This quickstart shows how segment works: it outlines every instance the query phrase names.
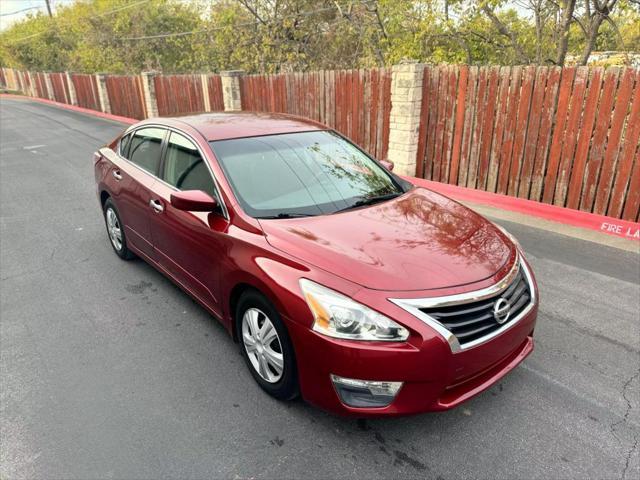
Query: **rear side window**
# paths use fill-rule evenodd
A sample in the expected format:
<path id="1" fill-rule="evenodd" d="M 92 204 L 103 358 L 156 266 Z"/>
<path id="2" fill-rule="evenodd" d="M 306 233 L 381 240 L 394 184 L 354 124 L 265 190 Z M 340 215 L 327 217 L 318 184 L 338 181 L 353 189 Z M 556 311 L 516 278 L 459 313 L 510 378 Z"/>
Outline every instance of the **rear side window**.
<path id="1" fill-rule="evenodd" d="M 164 181 L 180 190 L 201 190 L 215 197 L 215 189 L 213 181 L 209 171 L 204 161 L 195 145 L 185 137 L 172 131 L 169 137 L 165 157 L 163 179 Z"/>
<path id="2" fill-rule="evenodd" d="M 162 142 L 165 133 L 165 129 L 155 128 L 143 128 L 134 132 L 128 147 L 128 158 L 132 163 L 157 176 L 159 167 Z"/>

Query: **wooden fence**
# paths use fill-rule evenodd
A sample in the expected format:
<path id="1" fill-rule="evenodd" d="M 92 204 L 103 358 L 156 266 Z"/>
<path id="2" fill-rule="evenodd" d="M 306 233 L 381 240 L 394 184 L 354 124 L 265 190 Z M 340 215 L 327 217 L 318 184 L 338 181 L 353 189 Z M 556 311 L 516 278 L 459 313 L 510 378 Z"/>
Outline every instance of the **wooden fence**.
<path id="1" fill-rule="evenodd" d="M 636 69 L 569 67 L 494 67 L 443 66 L 425 68 L 424 73 L 417 175 L 429 179 L 514 196 L 633 221 L 637 221 L 640 198 L 640 72 Z"/>
<path id="2" fill-rule="evenodd" d="M 270 112 L 281 112 L 306 117 L 320 122 L 336 129 L 376 157 L 381 158 L 386 157 L 389 135 L 389 121 L 391 105 L 391 73 L 389 69 L 359 70 L 326 71 L 272 75 L 254 75 L 240 77 L 240 88 L 243 110 Z"/>
<path id="3" fill-rule="evenodd" d="M 155 85 L 155 91 L 158 111 L 161 116 L 169 116 L 178 114 L 205 111 L 202 83 L 201 75 L 159 75 L 154 77 Z"/>
<path id="4" fill-rule="evenodd" d="M 420 101 L 416 175 L 424 178 L 634 221 L 640 221 L 640 70 L 630 68 L 424 66 Z M 270 75 L 243 75 L 239 77 L 239 93 L 243 110 L 286 113 L 310 118 L 334 128 L 381 160 L 387 156 L 390 127 L 402 129 L 407 125 L 390 126 L 392 99 L 392 71 L 383 67 L 366 70 L 327 71 Z M 74 91 L 77 106 L 103 111 L 105 90 L 111 113 L 138 119 L 149 117 L 142 76 L 105 75 L 100 83 L 97 75 L 28 73 L 0 68 L 0 83 L 38 97 L 71 104 Z M 161 75 L 150 76 L 158 115 L 225 110 L 221 75 Z"/>
<path id="5" fill-rule="evenodd" d="M 105 78 L 105 84 L 110 105 L 110 110 L 113 114 L 136 119 L 142 119 L 146 118 L 143 91 L 139 76 L 106 75 Z"/>
<path id="6" fill-rule="evenodd" d="M 70 76 L 75 88 L 78 106 L 94 110 L 101 110 L 101 106 L 97 88 L 97 81 L 94 75 L 74 74 Z"/>

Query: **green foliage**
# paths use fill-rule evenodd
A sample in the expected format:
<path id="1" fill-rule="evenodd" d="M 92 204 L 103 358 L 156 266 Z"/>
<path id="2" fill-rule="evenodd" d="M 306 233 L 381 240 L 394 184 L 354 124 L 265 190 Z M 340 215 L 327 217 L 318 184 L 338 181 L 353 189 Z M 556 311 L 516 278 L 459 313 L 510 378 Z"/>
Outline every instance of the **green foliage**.
<path id="1" fill-rule="evenodd" d="M 42 13 L 32 14 L 0 33 L 0 64 L 29 70 L 128 73 L 152 69 L 170 73 L 242 69 L 249 72 L 271 72 L 317 69 L 355 68 L 394 64 L 405 58 L 434 63 L 512 64 L 531 63 L 552 64 L 557 57 L 560 19 L 565 1 L 539 0 L 519 0 L 517 4 L 504 0 L 142 0 L 83 0 L 57 9 L 53 19 Z M 640 51 L 640 7 L 631 0 L 614 1 L 607 19 L 599 28 L 593 50 Z M 590 0 L 578 0 L 573 19 L 568 26 L 568 55 L 579 56 L 588 46 L 584 28 L 590 21 L 586 7 Z"/>

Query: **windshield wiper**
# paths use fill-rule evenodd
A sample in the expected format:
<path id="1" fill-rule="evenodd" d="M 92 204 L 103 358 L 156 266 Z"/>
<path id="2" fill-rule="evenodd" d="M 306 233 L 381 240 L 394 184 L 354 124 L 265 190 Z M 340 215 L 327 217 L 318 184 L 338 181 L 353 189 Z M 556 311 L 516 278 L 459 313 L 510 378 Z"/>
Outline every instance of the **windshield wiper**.
<path id="1" fill-rule="evenodd" d="M 364 206 L 372 205 L 378 203 L 395 198 L 403 194 L 395 191 L 394 193 L 387 194 L 375 196 L 363 199 L 357 201 L 353 204 L 349 206 L 342 209 L 337 210 L 335 213 L 341 212 Z"/>
<path id="2" fill-rule="evenodd" d="M 256 217 L 258 219 L 281 219 L 296 218 L 314 216 L 310 214 L 298 213 L 286 213 L 282 212 L 284 213 L 279 213 L 275 215 L 271 215 Z"/>

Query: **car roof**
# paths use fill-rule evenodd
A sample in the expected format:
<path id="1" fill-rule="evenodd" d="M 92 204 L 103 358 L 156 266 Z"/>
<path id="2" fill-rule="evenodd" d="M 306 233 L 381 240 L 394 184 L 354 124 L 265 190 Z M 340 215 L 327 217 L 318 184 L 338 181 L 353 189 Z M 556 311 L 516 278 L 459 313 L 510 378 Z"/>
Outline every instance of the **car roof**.
<path id="1" fill-rule="evenodd" d="M 197 130 L 209 141 L 246 137 L 307 131 L 328 130 L 322 124 L 306 119 L 285 114 L 253 112 L 220 112 L 189 115 L 176 117 L 148 119 L 143 123 L 165 124 L 179 129 L 186 124 Z"/>

